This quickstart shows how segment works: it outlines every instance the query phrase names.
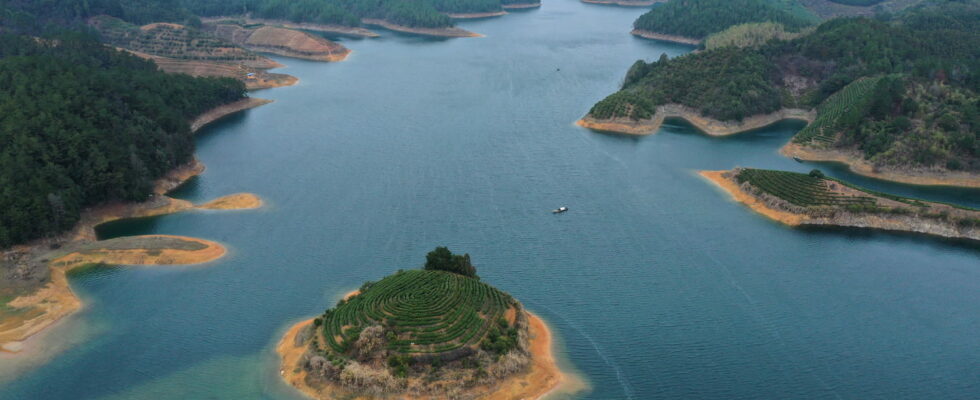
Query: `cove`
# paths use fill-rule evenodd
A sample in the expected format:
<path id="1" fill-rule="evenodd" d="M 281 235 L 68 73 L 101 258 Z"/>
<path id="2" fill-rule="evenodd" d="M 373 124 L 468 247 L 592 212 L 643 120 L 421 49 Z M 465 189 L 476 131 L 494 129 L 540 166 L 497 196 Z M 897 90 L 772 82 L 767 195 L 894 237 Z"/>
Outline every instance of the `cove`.
<path id="1" fill-rule="evenodd" d="M 279 380 L 273 347 L 289 326 L 334 304 L 343 293 L 402 268 L 416 268 L 425 261 L 419 256 L 438 244 L 471 254 L 484 278 L 518 298 L 552 327 L 568 366 L 588 380 L 590 388 L 575 399 L 722 398 L 965 398 L 976 392 L 975 360 L 980 359 L 980 251 L 974 246 L 890 233 L 813 231 L 785 228 L 735 203 L 695 173 L 739 166 L 807 171 L 816 165 L 797 163 L 776 153 L 800 126 L 788 123 L 729 138 L 708 138 L 679 123 L 668 124 L 656 135 L 639 138 L 594 133 L 573 124 L 592 104 L 616 88 L 632 61 L 685 54 L 690 47 L 639 39 L 628 34 L 632 21 L 645 10 L 585 5 L 575 1 L 547 1 L 539 10 L 515 11 L 501 18 L 461 22 L 459 26 L 487 37 L 435 40 L 386 32 L 378 39 L 338 38 L 353 51 L 347 61 L 328 64 L 276 57 L 300 83 L 253 94 L 276 102 L 224 120 L 201 131 L 197 154 L 209 169 L 177 194 L 196 203 L 239 191 L 256 193 L 266 204 L 249 213 L 197 211 L 144 220 L 120 222 L 99 232 L 106 238 L 137 233 L 185 235 L 221 242 L 230 254 L 209 267 L 95 269 L 71 276 L 71 284 L 87 305 L 72 323 L 90 328 L 59 331 L 81 339 L 49 361 L 0 384 L 0 399 L 175 399 L 198 398 L 291 399 L 299 395 Z M 853 179 L 868 188 L 977 206 L 978 191 L 919 187 Z M 833 176 L 853 180 L 846 170 L 817 165 Z M 572 210 L 556 217 L 549 211 L 563 204 Z"/>

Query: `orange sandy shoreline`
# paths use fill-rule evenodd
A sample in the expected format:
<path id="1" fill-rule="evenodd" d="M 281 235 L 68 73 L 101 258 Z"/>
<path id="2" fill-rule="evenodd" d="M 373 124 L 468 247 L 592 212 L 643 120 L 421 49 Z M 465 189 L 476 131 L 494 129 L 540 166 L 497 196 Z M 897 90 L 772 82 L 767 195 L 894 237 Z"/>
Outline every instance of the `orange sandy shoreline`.
<path id="1" fill-rule="evenodd" d="M 675 35 L 664 34 L 640 29 L 633 29 L 630 33 L 635 36 L 641 37 L 647 39 L 666 41 L 676 43 L 696 46 L 700 45 L 704 40 L 693 38 Z"/>
<path id="2" fill-rule="evenodd" d="M 132 265 L 181 265 L 205 263 L 221 258 L 227 253 L 227 249 L 219 243 L 196 238 L 168 235 L 147 235 L 121 238 L 94 243 L 90 246 L 63 255 L 50 262 L 51 278 L 49 284 L 28 295 L 18 297 L 7 304 L 14 308 L 28 308 L 34 311 L 29 319 L 6 321 L 2 324 L 6 329 L 0 332 L 0 350 L 12 353 L 20 353 L 34 336 L 82 307 L 82 303 L 72 291 L 67 280 L 67 272 L 81 266 L 98 263 Z M 118 249 L 99 247 L 100 244 L 117 243 L 127 241 L 139 242 L 156 241 L 170 241 L 191 242 L 204 247 L 191 250 L 172 248 L 122 248 Z"/>
<path id="3" fill-rule="evenodd" d="M 792 226 L 799 226 L 808 219 L 805 216 L 778 210 L 769 207 L 750 194 L 745 192 L 733 181 L 722 175 L 730 171 L 699 171 L 700 175 L 715 184 L 729 194 L 734 200 L 744 204 L 753 210 L 773 220 Z"/>
<path id="4" fill-rule="evenodd" d="M 667 118 L 677 118 L 685 120 L 703 133 L 710 136 L 728 136 L 766 127 L 785 120 L 797 120 L 811 122 L 815 117 L 815 111 L 811 110 L 794 109 L 784 108 L 772 113 L 749 116 L 740 121 L 722 121 L 703 116 L 694 109 L 678 104 L 667 104 L 658 106 L 652 119 L 634 120 L 630 118 L 619 117 L 599 120 L 588 115 L 577 121 L 577 125 L 593 130 L 634 135 L 648 135 L 656 133 Z"/>
<path id="5" fill-rule="evenodd" d="M 530 350 L 532 357 L 532 364 L 529 371 L 523 374 L 506 379 L 492 388 L 482 387 L 473 388 L 475 392 L 490 392 L 478 398 L 494 400 L 540 399 L 567 384 L 570 390 L 577 390 L 584 386 L 559 370 L 553 352 L 554 344 L 550 330 L 543 320 L 528 311 L 529 322 Z M 307 349 L 307 342 L 296 346 L 296 336 L 314 320 L 307 319 L 292 326 L 277 344 L 276 350 L 281 359 L 280 374 L 285 381 L 308 397 L 321 400 L 330 399 L 334 394 L 345 393 L 342 389 L 329 386 L 317 391 L 305 383 L 306 371 L 296 366 Z M 408 400 L 416 400 L 429 399 L 429 397 L 409 397 L 401 396 L 397 398 Z M 359 292 L 353 291 L 344 296 L 345 300 Z M 355 399 L 370 399 L 371 397 L 356 396 Z"/>

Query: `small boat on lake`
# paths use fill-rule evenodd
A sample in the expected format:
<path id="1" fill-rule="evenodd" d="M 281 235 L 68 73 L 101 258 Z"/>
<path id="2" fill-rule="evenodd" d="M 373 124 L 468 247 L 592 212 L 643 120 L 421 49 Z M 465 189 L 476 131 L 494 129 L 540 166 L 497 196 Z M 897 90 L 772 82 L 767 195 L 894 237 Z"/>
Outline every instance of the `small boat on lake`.
<path id="1" fill-rule="evenodd" d="M 552 211 L 555 214 L 563 213 L 568 211 L 568 207 L 563 206 L 556 209 Z"/>
<path id="2" fill-rule="evenodd" d="M 804 161 L 802 160 L 801 159 L 797 157 L 793 157 L 793 160 L 799 163 L 801 163 Z"/>

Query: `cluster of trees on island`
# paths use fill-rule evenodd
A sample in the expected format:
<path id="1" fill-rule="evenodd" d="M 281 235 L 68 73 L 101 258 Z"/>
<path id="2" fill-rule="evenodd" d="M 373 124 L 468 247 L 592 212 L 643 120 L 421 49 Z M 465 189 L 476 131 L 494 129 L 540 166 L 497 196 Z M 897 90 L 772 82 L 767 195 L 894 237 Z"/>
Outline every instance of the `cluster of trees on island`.
<path id="1" fill-rule="evenodd" d="M 188 121 L 209 109 L 245 97 L 245 89 L 241 82 L 231 79 L 195 78 L 185 75 L 169 75 L 157 70 L 153 63 L 106 47 L 92 37 L 80 34 L 67 34 L 41 39 L 21 35 L 0 34 L 0 144 L 0 235 L 0 248 L 63 231 L 74 225 L 84 207 L 113 200 L 145 200 L 151 192 L 153 180 L 192 158 L 194 146 Z"/>
<path id="2" fill-rule="evenodd" d="M 688 106 L 709 117 L 721 120 L 740 120 L 751 115 L 769 113 L 782 108 L 818 108 L 820 114 L 840 108 L 841 99 L 830 97 L 863 78 L 882 78 L 876 86 L 863 89 L 860 97 L 874 101 L 848 101 L 846 118 L 818 118 L 818 122 L 833 120 L 830 131 L 824 145 L 859 149 L 873 164 L 903 167 L 925 167 L 980 171 L 980 102 L 977 95 L 980 90 L 980 3 L 976 0 L 936 0 L 893 17 L 832 19 L 790 41 L 775 37 L 760 46 L 753 40 L 727 40 L 728 45 L 671 59 L 664 56 L 656 62 L 637 61 L 626 75 L 622 89 L 596 104 L 589 115 L 598 119 L 621 117 L 645 120 L 655 114 L 657 106 L 672 103 Z"/>

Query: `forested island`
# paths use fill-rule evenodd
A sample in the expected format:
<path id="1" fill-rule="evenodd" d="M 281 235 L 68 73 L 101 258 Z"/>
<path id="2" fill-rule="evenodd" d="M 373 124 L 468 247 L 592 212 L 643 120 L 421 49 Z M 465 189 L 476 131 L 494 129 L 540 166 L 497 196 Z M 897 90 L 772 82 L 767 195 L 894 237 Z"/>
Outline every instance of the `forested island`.
<path id="1" fill-rule="evenodd" d="M 556 387 L 563 378 L 551 354 L 550 334 L 545 324 L 509 295 L 481 281 L 467 255 L 454 254 L 443 246 L 427 254 L 423 270 L 401 270 L 376 282 L 367 282 L 321 315 L 293 326 L 278 345 L 284 379 L 311 397 L 322 399 L 356 397 L 438 399 L 509 398 L 538 399 Z"/>
<path id="2" fill-rule="evenodd" d="M 775 22 L 792 31 L 797 31 L 816 22 L 817 18 L 794 0 L 703 0 L 693 1 L 673 0 L 652 9 L 638 18 L 634 24 L 634 35 L 655 39 L 674 41 L 689 44 L 699 44 L 710 34 L 722 31 L 734 25 L 756 22 Z"/>
<path id="3" fill-rule="evenodd" d="M 867 190 L 837 179 L 826 177 L 818 169 L 806 174 L 792 172 L 743 168 L 737 168 L 730 171 L 702 171 L 701 175 L 712 181 L 732 195 L 734 199 L 747 205 L 754 210 L 775 220 L 791 226 L 832 226 L 865 228 L 922 233 L 950 238 L 980 240 L 980 210 L 949 204 L 930 202 Z"/>
<path id="4" fill-rule="evenodd" d="M 840 161 L 849 164 L 858 173 L 911 183 L 980 186 L 980 142 L 977 137 L 980 126 L 977 95 L 980 85 L 977 51 L 980 46 L 980 4 L 975 0 L 960 1 L 936 0 L 891 17 L 831 19 L 804 33 L 784 36 L 786 30 L 774 28 L 775 22 L 733 26 L 710 49 L 669 60 L 665 55 L 655 62 L 637 61 L 627 73 L 621 90 L 594 105 L 580 124 L 594 129 L 639 134 L 655 133 L 664 117 L 682 117 L 700 126 L 723 126 L 714 134 L 729 134 L 759 127 L 789 117 L 813 122 L 795 137 L 782 153 L 803 159 Z"/>

